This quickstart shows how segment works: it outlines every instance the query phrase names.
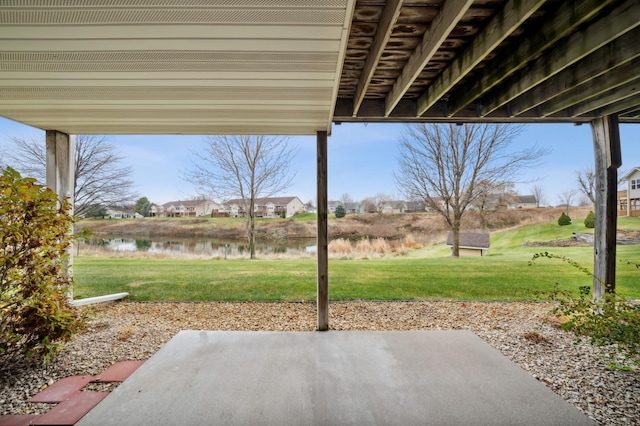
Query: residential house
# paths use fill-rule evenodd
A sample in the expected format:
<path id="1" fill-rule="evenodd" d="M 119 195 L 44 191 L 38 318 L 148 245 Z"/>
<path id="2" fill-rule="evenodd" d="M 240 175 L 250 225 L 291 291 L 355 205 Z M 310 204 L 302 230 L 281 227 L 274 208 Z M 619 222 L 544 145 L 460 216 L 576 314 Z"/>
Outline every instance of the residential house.
<path id="1" fill-rule="evenodd" d="M 406 206 L 404 201 L 398 201 L 390 200 L 383 203 L 381 210 L 381 214 L 398 214 L 404 212 Z"/>
<path id="2" fill-rule="evenodd" d="M 409 202 L 405 202 L 405 207 L 404 211 L 405 213 L 409 213 L 424 212 L 427 208 L 426 203 L 422 201 L 407 201 Z"/>
<path id="3" fill-rule="evenodd" d="M 107 215 L 103 218 L 113 219 L 136 218 L 140 218 L 142 216 L 134 212 L 132 208 L 122 207 L 118 208 L 114 207 L 107 207 L 106 210 Z"/>
<path id="4" fill-rule="evenodd" d="M 296 196 L 291 197 L 279 197 L 259 198 L 255 199 L 254 210 L 255 217 L 264 217 L 271 218 L 280 217 L 284 214 L 285 217 L 291 217 L 297 214 L 305 211 L 305 204 Z M 231 217 L 246 217 L 247 213 L 245 207 L 245 200 L 247 205 L 249 200 L 235 199 L 225 201 L 223 208 Z"/>
<path id="5" fill-rule="evenodd" d="M 363 208 L 362 203 L 358 202 L 347 202 L 349 203 L 345 203 L 344 207 L 347 214 L 354 214 L 361 213 L 363 212 Z"/>
<path id="6" fill-rule="evenodd" d="M 633 167 L 621 180 L 627 182 L 627 186 L 626 191 L 618 192 L 618 205 L 619 215 L 631 216 L 636 217 L 640 217 L 640 167 Z"/>
<path id="7" fill-rule="evenodd" d="M 334 214 L 337 207 L 341 205 L 344 206 L 344 203 L 341 201 L 328 201 L 327 206 L 329 214 Z"/>
<path id="8" fill-rule="evenodd" d="M 220 209 L 219 205 L 213 201 L 203 198 L 196 199 L 181 201 L 171 201 L 158 206 L 159 205 L 153 205 L 150 210 L 150 216 L 163 217 L 195 217 L 212 215 L 216 211 Z"/>
<path id="9" fill-rule="evenodd" d="M 490 243 L 490 235 L 487 233 L 473 233 L 461 232 L 459 235 L 459 256 L 483 256 L 488 254 Z M 453 232 L 449 231 L 446 244 L 453 248 Z"/>
<path id="10" fill-rule="evenodd" d="M 515 204 L 515 208 L 536 208 L 537 206 L 537 201 L 535 196 L 533 195 L 517 195 L 516 197 Z"/>

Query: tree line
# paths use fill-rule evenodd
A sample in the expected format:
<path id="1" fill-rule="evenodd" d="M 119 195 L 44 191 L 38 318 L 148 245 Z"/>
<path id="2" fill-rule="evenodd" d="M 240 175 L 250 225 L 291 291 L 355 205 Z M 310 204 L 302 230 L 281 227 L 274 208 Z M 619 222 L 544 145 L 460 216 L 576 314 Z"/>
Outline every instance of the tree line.
<path id="1" fill-rule="evenodd" d="M 454 235 L 453 257 L 458 255 L 459 235 L 465 213 L 470 207 L 483 211 L 491 195 L 510 194 L 523 169 L 538 166 L 547 152 L 537 146 L 514 148 L 513 143 L 522 130 L 522 126 L 502 124 L 433 124 L 419 123 L 407 125 L 399 137 L 397 165 L 394 179 L 399 192 L 407 201 L 421 203 L 444 218 Z M 183 171 L 182 178 L 193 185 L 198 194 L 221 199 L 238 197 L 246 203 L 244 209 L 248 212 L 245 230 L 253 258 L 255 254 L 255 200 L 281 193 L 291 186 L 296 176 L 292 166 L 297 152 L 284 136 L 217 135 L 205 137 L 202 148 L 192 151 L 192 164 Z M 76 139 L 75 194 L 75 215 L 100 214 L 105 207 L 128 204 L 143 216 L 148 216 L 153 203 L 135 193 L 131 167 L 122 166 L 123 157 L 104 135 L 78 135 Z M 46 171 L 46 153 L 44 140 L 13 137 L 3 153 L 2 162 L 44 183 Z M 562 203 L 569 206 L 578 193 L 582 193 L 593 203 L 595 199 L 595 174 L 592 167 L 576 171 L 578 188 L 565 191 L 560 196 Z M 391 200 L 390 196 L 380 193 L 363 200 L 367 211 L 381 212 Z M 539 207 L 546 196 L 542 185 L 535 185 L 531 188 Z M 347 193 L 340 200 L 346 208 L 355 201 Z"/>

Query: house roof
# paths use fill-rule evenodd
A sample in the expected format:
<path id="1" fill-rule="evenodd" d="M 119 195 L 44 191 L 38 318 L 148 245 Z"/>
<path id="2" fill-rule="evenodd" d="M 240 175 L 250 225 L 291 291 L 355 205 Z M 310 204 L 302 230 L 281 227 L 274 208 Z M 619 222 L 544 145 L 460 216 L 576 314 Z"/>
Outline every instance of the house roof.
<path id="1" fill-rule="evenodd" d="M 205 203 L 212 203 L 212 201 L 210 200 L 201 199 L 197 199 L 195 200 L 184 200 L 170 201 L 161 205 L 164 207 L 176 206 L 181 205 L 187 207 L 194 207 L 199 206 Z"/>
<path id="2" fill-rule="evenodd" d="M 28 0 L 3 0 L 0 4 L 0 115 L 38 128 L 76 134 L 310 134 L 330 130 L 331 122 L 434 122 L 587 122 L 600 115 L 619 114 L 620 122 L 640 122 L 640 95 L 638 91 L 640 56 L 640 10 L 636 0 L 280 0 L 226 1 L 180 0 Z"/>
<path id="3" fill-rule="evenodd" d="M 520 203 L 527 204 L 536 204 L 537 201 L 535 196 L 533 195 L 519 195 L 518 198 Z"/>
<path id="4" fill-rule="evenodd" d="M 640 172 L 640 167 L 633 167 L 624 177 L 623 176 L 621 180 L 625 181 L 630 179 L 632 175 L 633 175 L 638 172 Z"/>
<path id="5" fill-rule="evenodd" d="M 265 205 L 269 203 L 272 203 L 276 205 L 287 205 L 292 201 L 299 198 L 296 196 L 289 197 L 275 197 L 255 198 L 255 205 Z M 243 199 L 230 199 L 225 202 L 226 205 L 233 204 L 238 204 L 242 203 Z"/>
<path id="6" fill-rule="evenodd" d="M 465 233 L 461 232 L 459 235 L 459 246 L 462 248 L 489 248 L 490 244 L 490 235 L 487 233 Z M 453 246 L 453 232 L 449 231 L 447 238 L 447 246 Z"/>

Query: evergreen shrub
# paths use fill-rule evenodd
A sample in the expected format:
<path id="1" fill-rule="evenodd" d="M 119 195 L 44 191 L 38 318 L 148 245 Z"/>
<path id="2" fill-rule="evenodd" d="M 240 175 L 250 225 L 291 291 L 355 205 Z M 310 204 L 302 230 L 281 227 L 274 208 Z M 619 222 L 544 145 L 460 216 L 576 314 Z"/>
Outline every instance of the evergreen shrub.
<path id="1" fill-rule="evenodd" d="M 558 223 L 560 226 L 564 226 L 569 225 L 572 223 L 571 219 L 568 215 L 563 212 L 558 220 Z"/>
<path id="2" fill-rule="evenodd" d="M 593 211 L 590 211 L 586 217 L 584 221 L 584 224 L 586 228 L 590 228 L 591 229 L 595 228 L 595 215 Z"/>

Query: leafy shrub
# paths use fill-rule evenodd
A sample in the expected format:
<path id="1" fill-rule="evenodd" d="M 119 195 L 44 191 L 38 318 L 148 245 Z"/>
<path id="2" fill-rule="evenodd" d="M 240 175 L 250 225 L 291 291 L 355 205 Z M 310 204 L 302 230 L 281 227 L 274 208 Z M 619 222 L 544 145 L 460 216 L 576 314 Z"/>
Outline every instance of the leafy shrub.
<path id="1" fill-rule="evenodd" d="M 335 210 L 335 214 L 336 218 L 342 218 L 346 216 L 346 211 L 343 205 L 338 205 Z"/>
<path id="2" fill-rule="evenodd" d="M 595 228 L 595 215 L 593 211 L 589 211 L 584 221 L 584 224 L 586 228 L 590 228 L 591 229 Z"/>
<path id="3" fill-rule="evenodd" d="M 569 225 L 572 223 L 571 219 L 568 215 L 563 212 L 558 220 L 558 223 L 560 226 L 564 226 Z"/>
<path id="4" fill-rule="evenodd" d="M 58 342 L 68 340 L 84 326 L 84 317 L 69 304 L 67 294 L 73 282 L 65 272 L 70 240 L 69 230 L 72 222 L 69 203 L 65 200 L 59 201 L 55 193 L 35 183 L 35 179 L 22 177 L 13 169 L 7 168 L 0 177 L 0 364 L 1 368 L 11 368 L 13 363 L 21 359 L 32 359 L 49 361 L 58 348 Z"/>
<path id="5" fill-rule="evenodd" d="M 558 306 L 552 310 L 552 314 L 566 319 L 562 326 L 565 331 L 572 331 L 578 336 L 588 337 L 592 345 L 602 347 L 607 358 L 605 361 L 609 367 L 627 369 L 629 364 L 640 368 L 640 304 L 629 301 L 621 296 L 611 292 L 606 292 L 600 299 L 594 299 L 590 294 L 589 287 L 583 285 L 579 289 L 580 296 L 576 297 L 566 292 L 558 291 L 556 283 L 556 290 L 549 295 L 550 299 L 559 302 Z M 593 278 L 593 273 L 573 260 L 565 257 L 544 252 L 534 254 L 531 263 L 540 258 L 558 259 L 578 269 Z M 640 264 L 635 264 L 636 268 L 640 268 Z"/>

